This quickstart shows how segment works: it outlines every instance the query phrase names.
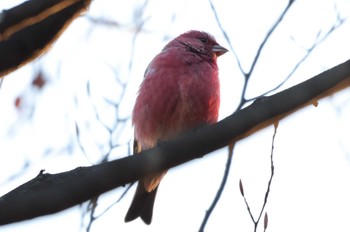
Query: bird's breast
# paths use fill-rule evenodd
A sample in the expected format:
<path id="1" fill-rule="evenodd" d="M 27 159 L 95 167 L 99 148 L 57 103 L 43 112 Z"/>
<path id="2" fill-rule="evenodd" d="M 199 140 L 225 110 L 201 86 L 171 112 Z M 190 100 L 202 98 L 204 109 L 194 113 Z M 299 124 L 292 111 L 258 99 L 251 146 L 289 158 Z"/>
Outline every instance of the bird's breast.
<path id="1" fill-rule="evenodd" d="M 211 124 L 217 121 L 220 102 L 220 90 L 218 75 L 218 71 L 206 62 L 195 64 L 190 64 L 182 61 L 179 65 L 163 65 L 159 67 L 154 67 L 154 63 L 148 69 L 147 74 L 141 86 L 133 112 L 133 122 L 135 129 L 135 138 L 147 147 L 153 147 L 159 140 L 166 140 L 183 131 L 191 129 L 202 124 Z"/>

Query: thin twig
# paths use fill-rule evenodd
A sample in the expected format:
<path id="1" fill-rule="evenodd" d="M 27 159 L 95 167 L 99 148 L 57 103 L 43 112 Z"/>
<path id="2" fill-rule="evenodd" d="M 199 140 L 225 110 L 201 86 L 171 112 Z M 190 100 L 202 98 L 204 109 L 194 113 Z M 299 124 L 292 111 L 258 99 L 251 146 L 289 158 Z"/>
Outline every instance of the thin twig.
<path id="1" fill-rule="evenodd" d="M 245 73 L 237 54 L 234 49 L 230 40 L 230 39 L 222 25 L 217 13 L 216 9 L 214 5 L 211 0 L 209 0 L 209 3 L 215 18 L 218 26 L 222 33 L 230 48 L 230 52 L 232 52 L 237 62 L 239 68 L 241 72 L 241 73 Z"/>
<path id="2" fill-rule="evenodd" d="M 270 29 L 262 42 L 259 47 L 255 57 L 251 66 L 248 73 L 244 71 L 239 58 L 233 47 L 228 35 L 223 27 L 219 18 L 213 2 L 209 0 L 209 3 L 216 20 L 217 24 L 221 31 L 237 61 L 238 66 L 241 72 L 245 76 L 240 102 L 235 110 L 235 112 L 241 109 L 246 102 L 245 95 L 250 77 L 260 56 L 261 52 L 271 35 L 282 21 L 284 17 L 290 8 L 294 1 L 295 0 L 290 0 L 288 4 L 280 16 L 273 25 Z M 224 174 L 221 184 L 214 199 L 205 216 L 200 227 L 200 231 L 203 231 L 206 224 L 210 216 L 221 196 L 223 190 L 226 184 L 226 181 L 228 177 L 231 162 L 232 158 L 232 155 L 230 155 L 231 150 L 229 150 L 229 154 L 227 158 L 226 164 L 226 168 Z M 233 144 L 232 147 L 233 150 Z"/>
<path id="3" fill-rule="evenodd" d="M 216 205 L 220 198 L 227 181 L 230 169 L 232 159 L 233 155 L 234 144 L 231 144 L 227 147 L 229 148 L 228 157 L 226 164 L 226 169 L 225 167 L 224 175 L 222 179 L 222 181 L 215 197 L 210 207 L 207 211 L 200 227 L 199 231 L 202 232 L 203 232 L 207 222 Z"/>
<path id="4" fill-rule="evenodd" d="M 259 60 L 261 53 L 265 46 L 268 40 L 273 33 L 280 24 L 291 7 L 295 0 L 291 0 L 283 11 L 279 17 L 269 30 L 260 45 L 254 58 L 250 68 L 248 72 L 242 72 L 245 78 L 242 90 L 241 99 L 239 105 L 237 106 L 237 110 L 242 108 L 245 103 L 247 103 L 247 101 L 245 97 L 245 95 L 248 85 L 249 80 L 256 66 L 258 60 Z"/>
<path id="5" fill-rule="evenodd" d="M 131 184 L 124 190 L 124 191 L 118 199 L 118 200 L 114 202 L 114 203 L 109 206 L 102 212 L 97 216 L 95 217 L 98 218 L 100 217 L 110 210 L 113 206 L 121 201 L 131 188 L 134 184 L 135 182 Z"/>
<path id="6" fill-rule="evenodd" d="M 345 23 L 347 19 L 345 18 L 340 17 L 339 12 L 337 15 L 337 20 L 327 32 L 321 37 L 321 30 L 316 36 L 314 44 L 306 50 L 306 54 L 298 61 L 290 72 L 283 81 L 273 88 L 260 95 L 259 96 L 248 99 L 246 99 L 246 103 L 247 102 L 253 101 L 262 96 L 266 96 L 268 94 L 278 89 L 287 82 L 301 65 L 311 54 L 315 49 L 318 46 L 326 40 L 334 31 L 340 27 Z"/>
<path id="7" fill-rule="evenodd" d="M 254 224 L 254 232 L 256 232 L 259 223 L 262 215 L 266 206 L 267 202 L 271 187 L 272 180 L 274 175 L 274 166 L 273 159 L 274 147 L 275 137 L 277 133 L 278 123 L 277 121 L 274 125 L 274 133 L 272 138 L 271 153 L 270 158 L 270 162 L 271 172 L 267 187 L 267 189 L 265 193 L 264 201 L 259 214 L 258 218 L 256 220 L 254 217 L 248 202 L 246 198 L 243 193 L 243 190 L 241 190 L 242 196 L 246 205 L 248 213 L 250 216 Z M 242 184 L 242 182 L 240 182 L 240 188 L 243 189 Z"/>
<path id="8" fill-rule="evenodd" d="M 86 232 L 90 232 L 91 228 L 93 222 L 98 219 L 106 213 L 115 205 L 121 201 L 131 188 L 132 187 L 134 183 L 131 183 L 123 192 L 120 196 L 115 202 L 110 205 L 98 215 L 96 216 L 94 215 L 96 211 L 98 200 L 98 198 L 94 198 L 90 200 L 87 207 L 86 212 L 83 213 L 82 217 L 84 217 L 85 213 L 88 213 L 89 211 L 89 221 L 87 226 L 86 227 Z"/>
<path id="9" fill-rule="evenodd" d="M 268 40 L 272 34 L 280 24 L 290 8 L 295 1 L 293 0 L 291 1 L 290 1 L 280 16 L 272 26 L 263 40 L 260 45 L 254 58 L 251 66 L 249 71 L 246 74 L 246 78 L 249 78 L 255 67 L 257 62 L 260 57 L 260 55 Z"/>
<path id="10" fill-rule="evenodd" d="M 123 130 L 127 123 L 132 117 L 121 118 L 119 114 L 119 107 L 121 102 L 117 103 L 114 102 L 109 99 L 104 98 L 106 103 L 112 105 L 115 109 L 115 113 L 116 117 L 115 122 L 112 126 L 108 126 L 101 118 L 96 106 L 93 103 L 90 88 L 88 88 L 87 94 L 92 104 L 95 115 L 96 120 L 100 123 L 109 134 L 109 138 L 108 145 L 109 150 L 102 157 L 99 163 L 107 162 L 112 150 L 118 146 L 115 139 L 116 136 L 122 135 Z M 133 37 L 131 43 L 131 51 L 129 63 L 129 70 L 131 71 L 133 66 L 134 54 L 136 44 L 136 40 L 138 36 L 142 30 L 144 25 L 148 18 L 142 19 L 145 10 L 149 1 L 145 0 L 143 4 L 136 10 L 134 14 L 135 20 L 135 29 Z M 104 210 L 101 214 L 97 216 L 93 216 L 95 209 L 93 208 L 88 208 L 88 210 L 91 210 L 92 216 L 90 216 L 87 228 L 87 232 L 89 232 L 91 227 L 92 223 L 104 214 L 124 197 L 132 185 L 131 183 L 127 188 L 122 194 L 119 199 Z M 120 99 L 124 99 L 126 92 L 127 86 L 129 82 L 123 82 L 120 78 L 116 78 L 116 81 L 121 87 Z M 117 70 L 114 69 L 113 66 L 110 66 L 113 71 L 115 71 L 115 76 L 118 77 L 119 76 Z M 115 135 L 118 131 L 120 134 Z M 128 149 L 129 154 L 131 149 Z"/>

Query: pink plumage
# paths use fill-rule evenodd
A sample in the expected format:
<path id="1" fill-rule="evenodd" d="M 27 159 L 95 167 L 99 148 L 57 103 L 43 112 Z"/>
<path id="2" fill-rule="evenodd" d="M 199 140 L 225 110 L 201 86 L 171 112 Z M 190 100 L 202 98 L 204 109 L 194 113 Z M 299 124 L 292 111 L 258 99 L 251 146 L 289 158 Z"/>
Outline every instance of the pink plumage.
<path id="1" fill-rule="evenodd" d="M 217 57 L 227 52 L 227 50 L 218 44 L 213 37 L 207 33 L 198 31 L 190 31 L 177 37 L 168 43 L 161 52 L 154 58 L 146 69 L 144 79 L 140 87 L 137 99 L 134 108 L 132 118 L 132 122 L 134 126 L 135 138 L 135 154 L 143 150 L 156 146 L 158 141 L 165 141 L 170 139 L 177 134 L 203 124 L 211 124 L 217 122 L 220 102 L 220 88 L 218 76 Z M 160 181 L 166 172 L 146 177 L 139 181 L 134 197 L 133 201 L 125 218 L 126 223 L 140 216 L 145 223 L 150 224 L 151 222 L 155 197 Z"/>

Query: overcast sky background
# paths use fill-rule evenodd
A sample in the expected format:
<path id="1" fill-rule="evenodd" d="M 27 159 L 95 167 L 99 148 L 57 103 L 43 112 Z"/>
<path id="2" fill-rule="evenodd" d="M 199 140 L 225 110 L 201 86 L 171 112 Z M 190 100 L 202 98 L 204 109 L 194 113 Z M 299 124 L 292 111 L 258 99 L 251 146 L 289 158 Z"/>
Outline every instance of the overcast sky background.
<path id="1" fill-rule="evenodd" d="M 169 1 L 151 0 L 143 7 L 144 1 L 113 2 L 105 0 L 94 0 L 86 16 L 77 18 L 44 56 L 7 76 L 0 90 L 0 195 L 4 194 L 37 175 L 42 168 L 49 173 L 57 173 L 98 162 L 109 149 L 109 135 L 96 117 L 96 111 L 104 124 L 112 127 L 115 123 L 115 110 L 102 99 L 108 99 L 116 103 L 122 99 L 119 117 L 126 118 L 130 116 L 138 88 L 147 65 L 169 40 L 190 29 L 204 30 L 213 34 L 221 45 L 230 48 L 218 26 L 208 1 Z M 275 172 L 266 209 L 269 217 L 268 231 L 349 231 L 350 199 L 350 101 L 349 88 L 340 93 L 320 101 L 318 107 L 308 106 L 280 122 L 275 142 L 274 158 Z M 220 184 L 226 162 L 227 149 L 222 149 L 214 153 L 169 171 L 159 188 L 151 226 L 147 226 L 139 220 L 125 224 L 124 217 L 134 192 L 134 186 L 125 198 L 92 224 L 91 231 L 198 231 L 206 211 L 210 205 Z M 247 89 L 247 98 L 258 96 L 278 85 L 305 54 L 305 48 L 312 46 L 318 33 L 322 36 L 336 22 L 337 10 L 342 18 L 350 17 L 350 1 L 346 0 L 298 0 L 292 7 L 263 50 Z M 253 226 L 238 187 L 239 179 L 243 182 L 245 195 L 256 218 L 260 210 L 270 173 L 270 157 L 273 127 L 269 127 L 239 142 L 236 146 L 230 175 L 222 197 L 208 223 L 205 231 L 253 231 Z M 258 47 L 269 29 L 286 6 L 287 1 L 250 1 L 213 1 L 223 27 L 226 31 L 245 71 L 249 69 Z M 278 91 L 294 85 L 349 59 L 350 49 L 350 22 L 347 21 L 316 48 L 285 85 Z M 86 225 L 87 217 L 82 220 L 82 210 L 86 204 L 52 215 L 1 227 L 0 231 L 83 231 Z M 218 58 L 221 86 L 221 99 L 220 120 L 231 114 L 239 102 L 243 79 L 232 51 Z M 119 133 L 112 134 L 117 143 L 123 145 L 112 151 L 110 160 L 125 156 L 129 150 L 128 143 L 133 137 L 131 124 L 128 120 L 124 127 L 117 126 Z M 102 212 L 119 198 L 124 189 L 118 189 L 102 195 L 96 213 Z M 31 87 L 32 76 L 41 69 L 48 81 L 42 90 L 36 90 Z M 6 9 L 23 1 L 0 1 L 0 9 Z M 85 152 L 81 150 L 76 141 L 75 121 L 80 127 L 80 140 Z M 94 23 L 90 18 L 114 22 L 112 26 Z M 19 108 L 14 107 L 14 101 L 19 96 L 23 96 L 23 105 Z M 128 84 L 124 96 L 116 78 Z M 142 29 L 134 41 L 136 25 L 144 20 Z M 91 95 L 87 96 L 87 82 L 91 88 Z M 18 173 L 22 174 L 8 181 L 10 177 Z"/>

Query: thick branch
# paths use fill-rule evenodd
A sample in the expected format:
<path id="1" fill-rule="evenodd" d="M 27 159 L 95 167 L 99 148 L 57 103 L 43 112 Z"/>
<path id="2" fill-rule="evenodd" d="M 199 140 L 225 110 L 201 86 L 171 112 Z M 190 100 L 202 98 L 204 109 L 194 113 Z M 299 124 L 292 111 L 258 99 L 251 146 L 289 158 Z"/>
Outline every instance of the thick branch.
<path id="1" fill-rule="evenodd" d="M 27 219 L 59 211 L 83 202 L 102 193 L 134 181 L 146 175 L 164 170 L 203 156 L 208 153 L 232 143 L 249 135 L 260 129 L 265 127 L 299 109 L 350 85 L 350 60 L 307 81 L 272 96 L 257 100 L 251 105 L 219 122 L 214 125 L 185 133 L 172 141 L 161 143 L 158 147 L 143 152 L 138 155 L 126 157 L 121 159 L 89 167 L 82 167 L 66 172 L 53 175 L 40 173 L 36 178 L 22 185 L 0 198 L 0 224 L 4 224 Z"/>
<path id="2" fill-rule="evenodd" d="M 9 10 L 1 11 L 0 18 L 0 77 L 1 77 L 18 68 L 42 54 L 71 22 L 71 21 L 90 5 L 91 0 L 30 0 Z"/>

